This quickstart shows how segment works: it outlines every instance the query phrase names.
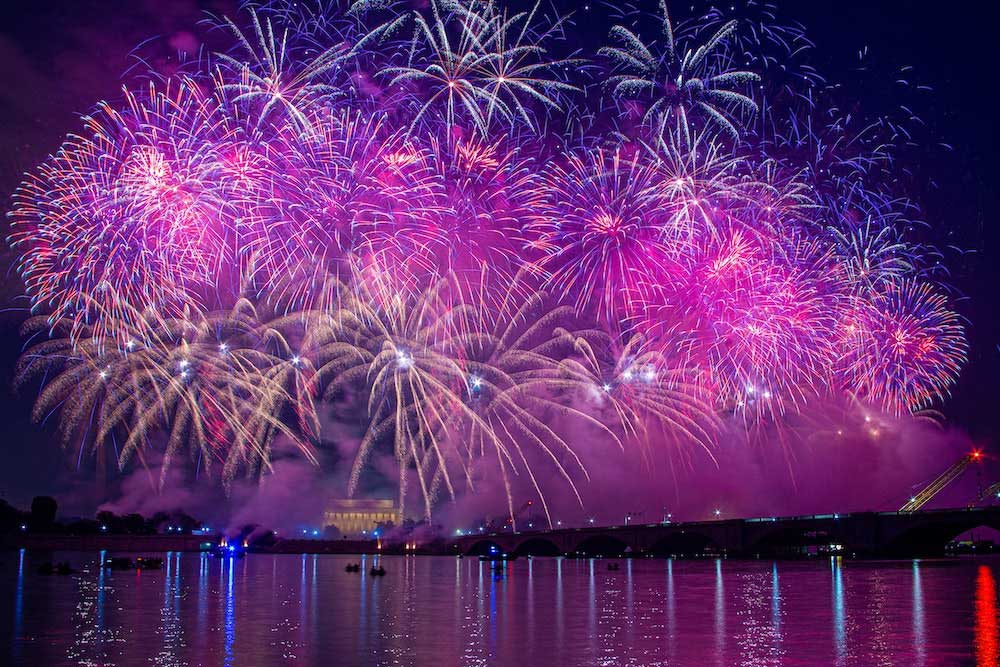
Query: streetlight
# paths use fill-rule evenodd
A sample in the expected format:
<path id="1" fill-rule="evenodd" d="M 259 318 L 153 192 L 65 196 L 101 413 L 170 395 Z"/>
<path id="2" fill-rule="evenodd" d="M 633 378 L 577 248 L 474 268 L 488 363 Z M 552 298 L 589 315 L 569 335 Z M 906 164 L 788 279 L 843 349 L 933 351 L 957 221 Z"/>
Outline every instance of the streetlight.
<path id="1" fill-rule="evenodd" d="M 718 517 L 721 515 L 721 511 L 717 508 L 714 510 L 714 514 L 717 518 Z"/>

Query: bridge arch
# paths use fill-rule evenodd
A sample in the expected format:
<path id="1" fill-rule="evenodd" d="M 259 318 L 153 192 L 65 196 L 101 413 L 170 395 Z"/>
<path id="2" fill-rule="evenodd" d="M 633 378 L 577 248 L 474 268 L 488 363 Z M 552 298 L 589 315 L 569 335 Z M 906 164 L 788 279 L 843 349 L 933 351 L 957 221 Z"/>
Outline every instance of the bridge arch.
<path id="1" fill-rule="evenodd" d="M 605 534 L 589 536 L 576 545 L 574 552 L 578 554 L 588 556 L 611 557 L 619 557 L 624 555 L 632 550 L 626 542 L 614 536 Z"/>
<path id="2" fill-rule="evenodd" d="M 466 550 L 465 555 L 472 556 L 480 556 L 497 554 L 506 552 L 502 546 L 496 542 L 488 539 L 483 539 L 474 543 Z"/>
<path id="3" fill-rule="evenodd" d="M 548 556 L 550 557 L 563 555 L 561 549 L 551 540 L 540 537 L 532 537 L 523 541 L 514 549 L 514 553 L 519 556 Z"/>
<path id="4" fill-rule="evenodd" d="M 988 528 L 1000 531 L 1000 520 L 984 520 L 977 516 L 965 519 L 948 521 L 929 521 L 912 526 L 902 531 L 887 541 L 882 550 L 885 555 L 918 556 L 937 556 L 943 554 L 948 543 L 964 533 L 980 528 Z"/>

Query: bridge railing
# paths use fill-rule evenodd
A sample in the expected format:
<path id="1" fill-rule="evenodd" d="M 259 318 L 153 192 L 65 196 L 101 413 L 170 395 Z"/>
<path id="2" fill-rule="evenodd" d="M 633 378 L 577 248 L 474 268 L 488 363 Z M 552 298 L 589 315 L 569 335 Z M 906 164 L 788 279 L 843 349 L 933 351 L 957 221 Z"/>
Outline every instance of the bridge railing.
<path id="1" fill-rule="evenodd" d="M 587 531 L 614 531 L 645 528 L 682 528 L 731 523 L 745 523 L 749 524 L 797 521 L 855 519 L 865 516 L 911 516 L 944 514 L 960 512 L 977 513 L 981 512 L 1000 511 L 1000 506 L 949 508 L 923 510 L 912 512 L 888 511 L 871 511 L 825 514 L 816 514 L 770 517 L 754 517 L 739 519 L 713 519 L 697 521 L 672 521 L 642 524 L 596 525 L 572 526 L 553 528 L 536 528 L 513 531 L 471 532 L 460 537 L 464 539 L 520 535 L 563 533 L 577 533 Z"/>

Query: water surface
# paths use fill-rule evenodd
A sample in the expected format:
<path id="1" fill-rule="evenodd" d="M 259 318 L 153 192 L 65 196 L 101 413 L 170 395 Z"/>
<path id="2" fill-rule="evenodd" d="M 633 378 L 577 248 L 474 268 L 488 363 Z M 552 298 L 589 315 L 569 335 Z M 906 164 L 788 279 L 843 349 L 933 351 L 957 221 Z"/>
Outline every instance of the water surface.
<path id="1" fill-rule="evenodd" d="M 11 552 L 0 555 L 0 665 L 383 665 L 561 667 L 604 665 L 732 666 L 737 665 L 898 665 L 902 666 L 997 665 L 1000 652 L 997 593 L 1000 559 L 886 562 L 778 562 L 646 560 L 622 561 L 619 571 L 608 571 L 608 561 L 537 558 L 510 563 L 501 577 L 479 560 L 438 557 L 382 557 L 386 577 L 345 573 L 345 564 L 364 559 L 339 556 L 252 556 L 229 563 L 198 554 L 168 553 L 161 571 L 107 572 L 98 567 L 99 554 Z M 42 576 L 35 572 L 42 561 L 70 560 L 81 572 L 70 577 Z"/>

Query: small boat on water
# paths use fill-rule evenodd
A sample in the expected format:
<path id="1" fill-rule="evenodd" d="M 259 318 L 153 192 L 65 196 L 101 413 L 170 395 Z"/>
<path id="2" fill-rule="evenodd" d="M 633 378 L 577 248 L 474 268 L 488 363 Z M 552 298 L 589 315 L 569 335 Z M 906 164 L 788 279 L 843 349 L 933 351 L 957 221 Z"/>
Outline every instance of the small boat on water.
<path id="1" fill-rule="evenodd" d="M 223 538 L 221 543 L 211 549 L 212 555 L 218 558 L 233 559 L 244 558 L 246 550 L 246 542 L 239 544 L 234 544 Z"/>
<path id="2" fill-rule="evenodd" d="M 356 573 L 360 572 L 360 563 L 355 563 L 353 564 L 347 564 L 345 567 L 345 572 L 352 573 Z"/>
<path id="3" fill-rule="evenodd" d="M 386 572 L 383 567 L 379 566 L 378 568 L 374 567 L 370 570 L 369 575 L 374 577 L 378 577 L 385 576 Z"/>

